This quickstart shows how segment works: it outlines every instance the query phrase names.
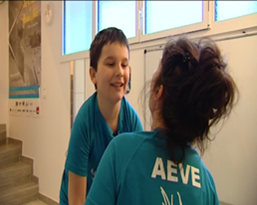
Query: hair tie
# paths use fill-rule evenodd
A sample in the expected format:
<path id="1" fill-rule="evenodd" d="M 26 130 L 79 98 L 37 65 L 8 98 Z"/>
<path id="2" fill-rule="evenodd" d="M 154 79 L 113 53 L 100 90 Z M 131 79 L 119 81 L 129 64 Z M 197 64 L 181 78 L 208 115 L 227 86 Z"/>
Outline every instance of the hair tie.
<path id="1" fill-rule="evenodd" d="M 187 51 L 183 57 L 183 61 L 184 63 L 188 63 L 190 60 L 190 55 Z"/>

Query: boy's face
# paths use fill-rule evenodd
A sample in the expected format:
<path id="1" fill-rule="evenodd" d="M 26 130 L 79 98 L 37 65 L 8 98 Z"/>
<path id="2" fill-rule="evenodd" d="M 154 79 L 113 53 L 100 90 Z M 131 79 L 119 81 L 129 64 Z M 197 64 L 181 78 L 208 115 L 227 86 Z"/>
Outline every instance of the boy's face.
<path id="1" fill-rule="evenodd" d="M 97 73 L 91 68 L 91 79 L 93 83 L 97 85 L 97 90 L 99 97 L 103 98 L 108 101 L 112 101 L 114 103 L 122 99 L 126 91 L 128 85 L 129 77 L 129 54 L 128 50 L 126 46 L 119 43 L 113 43 L 111 44 L 107 44 L 103 46 L 100 57 L 98 61 L 97 68 Z"/>

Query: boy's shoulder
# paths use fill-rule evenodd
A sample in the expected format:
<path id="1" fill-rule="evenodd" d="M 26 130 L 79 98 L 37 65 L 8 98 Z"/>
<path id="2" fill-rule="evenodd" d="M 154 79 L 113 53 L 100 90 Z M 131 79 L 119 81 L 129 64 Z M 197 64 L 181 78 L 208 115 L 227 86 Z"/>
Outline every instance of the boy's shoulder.
<path id="1" fill-rule="evenodd" d="M 133 107 L 125 97 L 123 97 L 121 101 L 122 105 L 122 109 L 125 114 L 125 115 L 129 115 L 138 117 L 137 113 Z"/>
<path id="2" fill-rule="evenodd" d="M 77 114 L 75 121 L 82 121 L 84 122 L 89 120 L 90 121 L 95 112 L 94 113 L 95 109 L 96 97 L 96 93 L 95 93 L 89 97 L 81 106 Z"/>
<path id="3" fill-rule="evenodd" d="M 125 95 L 121 100 L 121 102 L 123 106 L 122 107 L 127 109 L 132 108 L 133 108 L 129 102 L 126 98 Z"/>
<path id="4" fill-rule="evenodd" d="M 82 104 L 81 109 L 91 109 L 92 105 L 94 105 L 96 102 L 96 92 L 93 94 Z"/>
<path id="5" fill-rule="evenodd" d="M 93 111 L 94 111 L 95 106 L 96 102 L 96 93 L 95 93 L 91 95 L 81 106 L 78 112 L 78 115 L 85 116 L 85 113 L 87 113 L 87 115 L 91 113 Z"/>

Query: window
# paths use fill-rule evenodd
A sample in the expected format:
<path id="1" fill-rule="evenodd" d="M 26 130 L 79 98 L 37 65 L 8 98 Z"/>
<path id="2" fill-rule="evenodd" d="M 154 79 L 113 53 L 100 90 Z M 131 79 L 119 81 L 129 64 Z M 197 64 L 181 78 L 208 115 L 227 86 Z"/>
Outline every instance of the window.
<path id="1" fill-rule="evenodd" d="M 98 4 L 98 31 L 110 27 L 116 27 L 122 30 L 125 34 L 127 38 L 132 38 L 136 37 L 136 1 L 99 1 Z"/>
<path id="2" fill-rule="evenodd" d="M 92 1 L 64 1 L 64 28 L 63 35 L 64 33 L 63 39 L 64 37 L 63 48 L 63 53 L 64 55 L 78 52 L 88 50 L 92 41 Z"/>
<path id="3" fill-rule="evenodd" d="M 207 1 L 203 0 L 195 1 L 155 1 L 151 0 L 133 1 L 109 1 L 105 0 L 87 1 L 72 1 L 64 0 L 63 55 L 81 52 L 82 51 L 88 51 L 95 34 L 104 29 L 110 27 L 116 27 L 122 29 L 129 40 L 129 44 L 136 43 L 140 43 L 182 34 L 189 34 L 196 37 L 208 35 L 224 34 L 235 31 L 255 28 L 257 25 L 257 1 L 227 1 L 221 0 Z M 71 58 L 75 55 L 64 56 L 65 59 Z"/>
<path id="4" fill-rule="evenodd" d="M 203 22 L 203 1 L 149 1 L 145 0 L 145 29 L 144 33 L 149 34 L 166 30 L 177 28 Z"/>
<path id="5" fill-rule="evenodd" d="M 216 0 L 215 3 L 215 21 L 222 21 L 230 19 L 248 15 L 252 14 L 257 13 L 257 1 L 222 1 Z"/>

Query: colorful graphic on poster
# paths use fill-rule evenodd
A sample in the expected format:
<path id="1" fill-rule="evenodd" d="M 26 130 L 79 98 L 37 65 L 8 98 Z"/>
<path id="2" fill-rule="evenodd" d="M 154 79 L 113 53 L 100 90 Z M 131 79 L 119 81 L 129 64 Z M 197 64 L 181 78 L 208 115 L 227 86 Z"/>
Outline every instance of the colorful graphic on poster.
<path id="1" fill-rule="evenodd" d="M 9 99 L 26 98 L 39 98 L 39 92 L 41 81 L 41 1 L 9 1 L 9 83 Z"/>

